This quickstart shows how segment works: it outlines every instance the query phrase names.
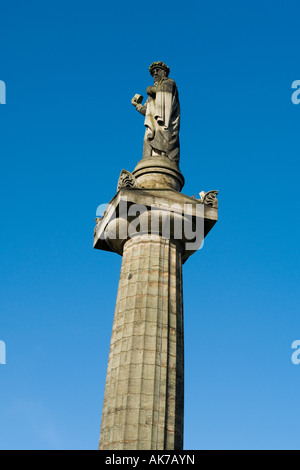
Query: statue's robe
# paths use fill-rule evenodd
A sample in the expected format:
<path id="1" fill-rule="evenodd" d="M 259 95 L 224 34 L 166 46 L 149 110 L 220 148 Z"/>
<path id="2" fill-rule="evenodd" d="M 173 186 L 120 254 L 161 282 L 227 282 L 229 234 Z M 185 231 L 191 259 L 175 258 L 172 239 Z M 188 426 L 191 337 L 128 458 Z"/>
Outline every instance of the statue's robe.
<path id="1" fill-rule="evenodd" d="M 177 163 L 179 162 L 180 154 L 179 138 L 180 122 L 180 107 L 176 83 L 171 79 L 165 79 L 155 85 L 156 89 L 156 96 L 149 96 L 145 104 L 146 109 L 145 120 L 146 131 L 145 133 L 143 158 L 162 155 Z"/>

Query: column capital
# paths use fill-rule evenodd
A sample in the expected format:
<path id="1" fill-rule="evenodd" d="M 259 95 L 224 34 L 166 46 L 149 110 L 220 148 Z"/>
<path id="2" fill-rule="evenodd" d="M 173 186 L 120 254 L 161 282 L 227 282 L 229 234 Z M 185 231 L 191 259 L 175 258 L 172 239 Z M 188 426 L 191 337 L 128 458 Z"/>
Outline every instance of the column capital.
<path id="1" fill-rule="evenodd" d="M 136 189 L 122 188 L 110 202 L 103 216 L 97 223 L 94 236 L 94 249 L 115 252 L 123 256 L 124 243 L 131 238 L 143 234 L 154 234 L 175 241 L 181 253 L 184 262 L 201 247 L 204 239 L 218 220 L 218 209 L 202 202 L 204 200 L 189 197 L 175 190 L 169 189 Z"/>

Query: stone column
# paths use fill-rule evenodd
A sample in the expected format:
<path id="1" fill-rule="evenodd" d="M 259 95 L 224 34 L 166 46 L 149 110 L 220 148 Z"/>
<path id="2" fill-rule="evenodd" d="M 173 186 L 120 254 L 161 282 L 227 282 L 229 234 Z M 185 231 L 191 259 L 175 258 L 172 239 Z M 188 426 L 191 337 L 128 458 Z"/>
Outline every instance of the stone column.
<path id="1" fill-rule="evenodd" d="M 183 332 L 182 269 L 181 253 L 174 241 L 163 238 L 159 235 L 145 235 L 136 236 L 126 242 L 123 249 L 123 256 L 107 372 L 99 448 L 105 450 L 183 450 L 184 365 Z"/>
<path id="2" fill-rule="evenodd" d="M 102 217 L 98 218 L 94 234 L 94 248 L 117 253 L 123 257 L 113 328 L 106 381 L 99 448 L 103 450 L 183 450 L 184 353 L 183 346 L 182 264 L 200 248 L 204 239 L 216 223 L 218 216 L 217 201 L 212 191 L 197 200 L 181 193 L 184 179 L 177 165 L 162 157 L 144 159 L 139 162 L 132 174 L 123 170 L 119 179 L 117 193 L 108 205 Z"/>

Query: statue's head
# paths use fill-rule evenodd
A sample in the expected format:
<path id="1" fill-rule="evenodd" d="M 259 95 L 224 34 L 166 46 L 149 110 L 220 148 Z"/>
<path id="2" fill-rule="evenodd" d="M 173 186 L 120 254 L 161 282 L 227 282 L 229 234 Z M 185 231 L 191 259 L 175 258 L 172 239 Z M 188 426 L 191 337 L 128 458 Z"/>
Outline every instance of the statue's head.
<path id="1" fill-rule="evenodd" d="M 155 82 L 162 80 L 163 78 L 167 78 L 170 72 L 170 70 L 168 66 L 163 62 L 159 61 L 160 62 L 154 62 L 150 65 L 149 69 L 150 73 L 153 77 Z"/>

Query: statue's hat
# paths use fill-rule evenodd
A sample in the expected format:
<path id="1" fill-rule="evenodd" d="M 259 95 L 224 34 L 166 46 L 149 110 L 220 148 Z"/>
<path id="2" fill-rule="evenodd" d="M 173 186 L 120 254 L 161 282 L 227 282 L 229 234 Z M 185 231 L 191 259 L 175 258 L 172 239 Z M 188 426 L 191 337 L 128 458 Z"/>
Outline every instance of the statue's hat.
<path id="1" fill-rule="evenodd" d="M 163 62 L 161 61 L 157 61 L 159 62 L 154 62 L 150 65 L 149 70 L 149 71 L 152 76 L 152 73 L 155 68 L 159 68 L 164 70 L 165 71 L 167 76 L 168 76 L 170 72 L 170 68 Z"/>

